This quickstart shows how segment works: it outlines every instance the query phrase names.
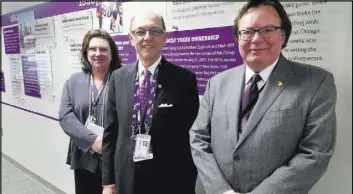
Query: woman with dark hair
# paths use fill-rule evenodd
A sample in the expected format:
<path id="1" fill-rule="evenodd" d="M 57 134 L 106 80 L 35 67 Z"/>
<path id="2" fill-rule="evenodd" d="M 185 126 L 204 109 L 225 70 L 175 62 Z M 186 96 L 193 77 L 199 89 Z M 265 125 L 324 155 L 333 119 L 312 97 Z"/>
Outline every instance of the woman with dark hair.
<path id="1" fill-rule="evenodd" d="M 100 29 L 95 29 L 87 32 L 83 40 L 81 51 L 81 62 L 83 72 L 73 74 L 66 82 L 63 89 L 59 113 L 59 121 L 62 128 L 65 133 L 70 136 L 70 140 L 66 163 L 74 170 L 76 194 L 102 194 L 101 168 L 102 138 L 104 123 L 105 98 L 111 73 L 115 70 L 121 67 L 116 44 L 108 32 Z"/>

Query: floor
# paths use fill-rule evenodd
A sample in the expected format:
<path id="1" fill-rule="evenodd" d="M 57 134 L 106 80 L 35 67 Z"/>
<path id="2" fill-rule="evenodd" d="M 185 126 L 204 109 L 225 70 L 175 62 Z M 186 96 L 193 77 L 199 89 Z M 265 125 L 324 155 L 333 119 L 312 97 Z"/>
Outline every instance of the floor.
<path id="1" fill-rule="evenodd" d="M 4 194 L 66 194 L 55 187 L 30 171 L 26 169 L 22 166 L 7 156 L 2 153 L 2 157 L 1 161 L 2 165 L 1 171 L 1 193 Z"/>

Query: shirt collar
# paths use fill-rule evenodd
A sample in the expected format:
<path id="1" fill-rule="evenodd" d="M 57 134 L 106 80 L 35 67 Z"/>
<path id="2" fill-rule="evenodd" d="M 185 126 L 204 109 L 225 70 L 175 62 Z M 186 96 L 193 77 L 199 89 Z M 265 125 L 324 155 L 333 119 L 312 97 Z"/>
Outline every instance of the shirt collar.
<path id="1" fill-rule="evenodd" d="M 156 69 L 162 58 L 161 54 L 158 59 L 157 58 L 156 62 L 151 65 L 148 69 L 150 71 L 151 75 L 153 75 Z M 138 75 L 141 76 L 139 75 L 143 74 L 143 71 L 145 68 L 143 65 L 141 60 L 139 60 L 138 63 Z"/>
<path id="2" fill-rule="evenodd" d="M 268 79 L 277 63 L 279 59 L 279 56 L 274 63 L 262 70 L 259 74 L 264 82 L 267 82 Z M 255 73 L 251 68 L 246 65 L 245 76 L 245 84 L 248 84 L 251 78 Z"/>

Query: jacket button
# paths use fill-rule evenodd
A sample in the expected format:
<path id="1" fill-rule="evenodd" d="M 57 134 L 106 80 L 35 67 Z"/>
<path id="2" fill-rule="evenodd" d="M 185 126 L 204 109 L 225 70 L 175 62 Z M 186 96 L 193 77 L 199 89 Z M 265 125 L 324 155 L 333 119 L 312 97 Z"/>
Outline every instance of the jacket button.
<path id="1" fill-rule="evenodd" d="M 238 156 L 234 156 L 234 159 L 237 163 L 239 161 L 239 157 Z"/>

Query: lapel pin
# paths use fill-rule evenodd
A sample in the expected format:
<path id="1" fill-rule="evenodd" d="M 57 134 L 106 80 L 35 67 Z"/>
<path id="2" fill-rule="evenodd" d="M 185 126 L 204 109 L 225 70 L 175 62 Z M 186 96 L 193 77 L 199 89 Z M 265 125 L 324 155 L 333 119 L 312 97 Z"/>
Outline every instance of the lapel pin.
<path id="1" fill-rule="evenodd" d="M 283 84 L 280 80 L 277 84 L 278 86 L 282 86 Z"/>
<path id="2" fill-rule="evenodd" d="M 162 85 L 160 84 L 158 84 L 158 88 L 162 88 Z"/>

